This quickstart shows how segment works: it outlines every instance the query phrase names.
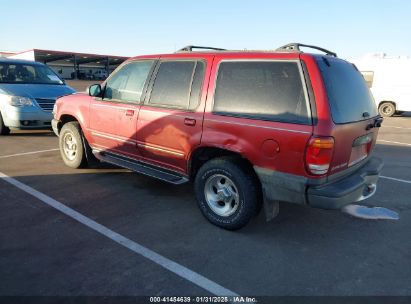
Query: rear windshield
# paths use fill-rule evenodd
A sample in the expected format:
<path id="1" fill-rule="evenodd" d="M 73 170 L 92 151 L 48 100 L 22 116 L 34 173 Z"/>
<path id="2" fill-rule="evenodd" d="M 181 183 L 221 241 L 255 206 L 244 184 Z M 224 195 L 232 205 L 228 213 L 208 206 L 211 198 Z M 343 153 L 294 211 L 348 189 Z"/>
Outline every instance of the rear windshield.
<path id="1" fill-rule="evenodd" d="M 8 63 L 0 63 L 0 83 L 23 84 L 49 84 L 60 85 L 64 84 L 62 80 L 48 67 L 44 65 L 32 64 Z"/>
<path id="2" fill-rule="evenodd" d="M 363 77 L 353 64 L 342 60 L 332 58 L 318 57 L 317 62 L 323 77 L 325 84 L 332 114 L 333 121 L 336 123 L 346 123 L 364 120 L 378 115 L 375 103 L 371 93 Z"/>

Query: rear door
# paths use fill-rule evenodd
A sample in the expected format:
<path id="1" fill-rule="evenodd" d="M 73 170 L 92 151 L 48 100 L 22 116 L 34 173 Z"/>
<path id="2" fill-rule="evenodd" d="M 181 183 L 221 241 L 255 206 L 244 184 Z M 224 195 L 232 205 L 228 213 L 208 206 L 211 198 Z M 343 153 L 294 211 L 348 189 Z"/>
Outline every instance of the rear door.
<path id="1" fill-rule="evenodd" d="M 209 61 L 212 57 L 207 57 L 203 59 L 162 58 L 159 63 L 154 74 L 148 93 L 140 110 L 137 138 L 139 148 L 146 161 L 174 170 L 186 173 L 188 157 L 195 146 L 200 144 L 201 138 L 205 99 L 206 95 L 202 93 L 202 87 L 209 84 L 205 81 L 206 70 L 210 66 Z"/>
<path id="2" fill-rule="evenodd" d="M 362 75 L 353 64 L 339 59 L 330 57 L 318 56 L 316 60 L 323 79 L 332 120 L 334 124 L 331 133 L 335 141 L 334 155 L 330 168 L 330 175 L 351 167 L 361 162 L 369 157 L 374 147 L 377 138 L 379 117 L 375 103 L 373 98 Z"/>

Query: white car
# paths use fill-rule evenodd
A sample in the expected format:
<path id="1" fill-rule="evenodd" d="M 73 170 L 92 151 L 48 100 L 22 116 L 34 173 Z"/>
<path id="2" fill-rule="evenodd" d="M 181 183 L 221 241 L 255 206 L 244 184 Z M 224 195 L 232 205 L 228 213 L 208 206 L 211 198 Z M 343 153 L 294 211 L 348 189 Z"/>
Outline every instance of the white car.
<path id="1" fill-rule="evenodd" d="M 98 70 L 93 73 L 93 79 L 105 80 L 108 76 L 108 73 L 104 70 Z"/>

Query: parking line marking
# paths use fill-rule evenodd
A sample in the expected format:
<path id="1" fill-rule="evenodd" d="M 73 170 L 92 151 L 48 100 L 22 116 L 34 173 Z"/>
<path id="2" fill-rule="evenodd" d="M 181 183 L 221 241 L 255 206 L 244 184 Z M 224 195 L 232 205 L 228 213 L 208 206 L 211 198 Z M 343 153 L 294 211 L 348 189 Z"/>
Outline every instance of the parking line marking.
<path id="1" fill-rule="evenodd" d="M 391 180 L 405 183 L 411 184 L 411 181 L 400 179 L 390 177 L 384 176 L 380 176 L 380 178 Z"/>
<path id="2" fill-rule="evenodd" d="M 187 268 L 129 239 L 106 227 L 87 217 L 63 204 L 48 196 L 32 188 L 1 172 L 0 173 L 0 179 L 14 186 L 38 199 L 44 203 L 97 232 L 106 237 L 153 262 L 188 281 L 204 289 L 217 296 L 239 296 L 239 295 L 228 289 Z"/>
<path id="3" fill-rule="evenodd" d="M 383 127 L 393 128 L 402 129 L 411 130 L 411 128 L 405 127 L 400 127 L 387 125 L 383 125 Z"/>
<path id="4" fill-rule="evenodd" d="M 379 142 L 391 143 L 400 145 L 411 146 L 411 144 L 409 143 L 405 143 L 393 141 L 379 140 L 376 141 Z"/>
<path id="5" fill-rule="evenodd" d="M 4 158 L 8 158 L 13 157 L 26 155 L 35 154 L 41 153 L 54 151 L 58 151 L 60 149 L 51 149 L 47 150 L 44 150 L 28 152 L 15 154 L 10 155 L 0 156 L 0 159 Z"/>

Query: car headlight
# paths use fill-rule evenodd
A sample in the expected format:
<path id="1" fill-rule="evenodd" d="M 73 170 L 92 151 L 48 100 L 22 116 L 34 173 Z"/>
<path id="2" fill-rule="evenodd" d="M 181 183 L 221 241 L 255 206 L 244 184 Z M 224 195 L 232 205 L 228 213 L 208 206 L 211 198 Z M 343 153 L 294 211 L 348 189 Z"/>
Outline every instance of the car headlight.
<path id="1" fill-rule="evenodd" d="M 33 103 L 32 99 L 26 97 L 18 96 L 7 96 L 6 99 L 9 104 L 13 106 L 19 107 L 26 106 L 32 106 L 33 104 Z"/>

